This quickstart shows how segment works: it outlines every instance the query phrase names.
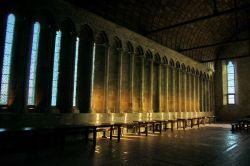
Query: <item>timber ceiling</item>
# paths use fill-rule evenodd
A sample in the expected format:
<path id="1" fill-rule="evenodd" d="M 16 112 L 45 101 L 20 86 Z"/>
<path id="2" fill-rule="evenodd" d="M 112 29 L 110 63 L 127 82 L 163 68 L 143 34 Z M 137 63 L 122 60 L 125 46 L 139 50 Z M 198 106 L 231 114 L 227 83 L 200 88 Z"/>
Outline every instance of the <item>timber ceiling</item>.
<path id="1" fill-rule="evenodd" d="M 123 26 L 142 35 L 198 61 L 203 62 L 213 61 L 220 58 L 219 55 L 221 48 L 229 44 L 240 42 L 249 42 L 250 14 L 250 0 L 80 0 L 67 0 L 68 2 L 81 7 L 115 23 Z"/>

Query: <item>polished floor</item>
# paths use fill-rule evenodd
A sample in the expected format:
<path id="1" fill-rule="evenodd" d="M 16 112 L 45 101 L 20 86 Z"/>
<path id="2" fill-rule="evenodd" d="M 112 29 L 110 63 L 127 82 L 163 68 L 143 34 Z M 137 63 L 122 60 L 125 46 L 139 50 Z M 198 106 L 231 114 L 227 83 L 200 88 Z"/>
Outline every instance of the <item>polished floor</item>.
<path id="1" fill-rule="evenodd" d="M 172 132 L 169 130 L 161 134 L 148 134 L 150 136 L 124 135 L 119 143 L 115 139 L 111 141 L 107 139 L 99 139 L 95 148 L 91 147 L 91 143 L 87 145 L 81 142 L 67 145 L 64 150 L 59 150 L 54 148 L 42 149 L 36 153 L 27 152 L 23 153 L 19 152 L 10 154 L 1 155 L 0 166 L 9 165 L 16 165 L 49 166 L 86 166 L 90 165 L 97 166 L 112 166 L 127 165 L 135 166 L 139 165 L 148 166 L 152 165 L 157 166 L 161 165 L 168 166 L 250 166 L 250 131 L 230 132 L 230 125 L 224 124 L 213 124 L 203 127 L 185 130 L 175 130 Z"/>

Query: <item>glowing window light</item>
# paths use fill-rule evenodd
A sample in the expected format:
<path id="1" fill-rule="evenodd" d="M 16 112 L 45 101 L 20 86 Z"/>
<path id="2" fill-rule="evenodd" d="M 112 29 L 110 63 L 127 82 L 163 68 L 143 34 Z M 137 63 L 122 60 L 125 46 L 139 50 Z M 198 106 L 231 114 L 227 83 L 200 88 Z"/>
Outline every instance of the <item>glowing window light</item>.
<path id="1" fill-rule="evenodd" d="M 35 94 L 36 76 L 37 63 L 38 53 L 39 46 L 40 28 L 40 24 L 37 22 L 36 21 L 33 25 L 33 35 L 32 42 L 31 55 L 29 75 L 29 79 L 28 94 L 28 105 L 34 105 L 35 103 Z"/>
<path id="2" fill-rule="evenodd" d="M 11 65 L 12 56 L 13 42 L 14 35 L 15 21 L 15 17 L 13 14 L 9 14 L 7 18 L 7 26 L 5 36 L 4 54 L 3 63 L 1 83 L 0 96 L 0 104 L 2 105 L 6 105 L 8 102 L 9 84 L 10 75 Z"/>
<path id="3" fill-rule="evenodd" d="M 75 64 L 74 73 L 74 80 L 73 95 L 73 106 L 76 106 L 76 96 L 77 82 L 78 63 L 78 58 L 79 44 L 79 37 L 77 37 L 76 40 L 75 55 L 75 62 L 74 66 Z"/>
<path id="4" fill-rule="evenodd" d="M 56 32 L 56 36 L 54 52 L 54 56 L 53 69 L 53 73 L 52 88 L 51 105 L 52 106 L 56 106 L 57 98 L 58 84 L 59 68 L 60 56 L 61 40 L 61 32 L 60 30 Z"/>
<path id="5" fill-rule="evenodd" d="M 228 104 L 235 104 L 235 68 L 234 64 L 230 61 L 227 66 L 227 80 L 228 90 L 227 88 L 228 94 Z"/>
<path id="6" fill-rule="evenodd" d="M 94 83 L 94 77 L 95 63 L 95 57 L 96 45 L 94 42 L 93 46 L 92 61 L 92 69 L 91 73 L 92 71 L 91 76 L 91 99 L 93 95 Z M 91 101 L 91 109 L 94 109 L 93 103 Z"/>

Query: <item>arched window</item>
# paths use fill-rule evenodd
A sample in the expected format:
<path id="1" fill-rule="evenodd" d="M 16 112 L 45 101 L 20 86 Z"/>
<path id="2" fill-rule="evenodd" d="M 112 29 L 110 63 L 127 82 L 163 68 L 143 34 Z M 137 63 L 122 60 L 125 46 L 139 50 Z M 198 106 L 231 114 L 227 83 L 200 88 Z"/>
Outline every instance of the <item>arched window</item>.
<path id="1" fill-rule="evenodd" d="M 92 58 L 92 62 L 91 77 L 91 98 L 93 96 L 94 82 L 94 75 L 95 71 L 94 73 L 95 69 L 95 60 L 96 52 L 95 54 L 96 50 L 96 43 L 93 43 L 93 47 Z M 93 103 L 91 100 L 91 110 L 93 107 Z"/>
<path id="2" fill-rule="evenodd" d="M 32 43 L 31 52 L 30 61 L 29 78 L 28 98 L 28 105 L 34 105 L 35 103 L 35 94 L 36 76 L 37 61 L 38 55 L 39 43 L 40 33 L 40 24 L 37 22 L 36 21 L 33 25 L 33 30 Z"/>
<path id="3" fill-rule="evenodd" d="M 73 106 L 76 106 L 76 96 L 77 82 L 77 77 L 78 63 L 78 58 L 79 44 L 79 37 L 77 37 L 76 40 L 75 54 L 75 58 L 74 71 L 74 80 L 73 95 Z"/>
<path id="4" fill-rule="evenodd" d="M 0 97 L 0 104 L 3 105 L 7 105 L 8 103 L 9 83 L 11 67 L 12 55 L 13 43 L 15 24 L 15 17 L 13 14 L 9 14 L 7 18 L 7 23 L 5 35 L 4 55 L 3 58 L 2 72 Z"/>
<path id="5" fill-rule="evenodd" d="M 53 72 L 52 90 L 51 102 L 51 106 L 56 106 L 57 99 L 58 83 L 59 67 L 60 56 L 61 40 L 61 31 L 57 31 L 56 34 L 55 44 L 54 55 Z"/>
<path id="6" fill-rule="evenodd" d="M 227 96 L 228 104 L 235 104 L 235 67 L 234 65 L 230 60 L 227 66 L 227 94 L 228 92 Z"/>

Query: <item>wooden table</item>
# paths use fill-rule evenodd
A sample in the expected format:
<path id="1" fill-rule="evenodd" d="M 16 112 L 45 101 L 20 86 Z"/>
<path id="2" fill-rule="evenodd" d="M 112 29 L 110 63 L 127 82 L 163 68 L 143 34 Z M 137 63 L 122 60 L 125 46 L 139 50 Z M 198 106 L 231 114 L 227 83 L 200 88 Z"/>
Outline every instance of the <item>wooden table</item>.
<path id="1" fill-rule="evenodd" d="M 179 128 L 179 123 L 182 123 L 182 127 L 183 129 L 184 131 L 187 126 L 187 119 L 182 118 L 178 118 L 177 121 L 177 129 L 180 128 L 181 128 L 180 126 Z"/>
<path id="2" fill-rule="evenodd" d="M 191 128 L 196 125 L 199 127 L 200 123 L 200 119 L 202 118 L 198 117 L 195 117 L 193 118 L 192 119 Z M 195 124 L 195 122 L 196 122 L 196 123 Z"/>
<path id="3" fill-rule="evenodd" d="M 55 126 L 47 127 L 29 127 L 7 128 L 0 128 L 0 139 L 3 143 L 5 141 L 11 144 L 12 143 L 16 143 L 18 138 L 26 140 L 31 140 L 28 146 L 30 146 L 34 149 L 37 149 L 38 142 L 41 137 L 51 137 L 55 140 L 55 144 L 56 144 L 62 149 L 64 148 L 65 140 L 66 137 L 71 135 L 78 134 L 84 134 L 85 136 L 85 141 L 87 144 L 90 139 L 88 134 L 92 133 L 93 135 L 93 146 L 95 146 L 96 145 L 97 133 L 99 129 L 108 128 L 110 132 L 110 139 L 111 141 L 114 136 L 113 137 L 113 132 L 116 128 L 118 130 L 117 135 L 117 140 L 120 141 L 121 135 L 121 126 L 125 124 L 121 123 L 98 123 L 94 124 L 88 123 L 84 123 L 80 124 L 67 124 Z"/>
<path id="4" fill-rule="evenodd" d="M 148 133 L 148 129 L 151 124 L 153 127 L 153 134 L 155 130 L 155 128 L 154 128 L 156 121 L 132 121 L 137 124 L 138 131 L 138 135 L 141 135 L 141 127 L 144 127 L 145 129 L 145 134 L 147 137 Z"/>
<path id="5" fill-rule="evenodd" d="M 160 126 L 159 131 L 161 134 L 162 132 L 162 126 L 166 132 L 167 128 L 167 126 L 169 122 L 167 121 L 169 120 L 155 120 L 154 127 L 155 128 L 154 131 L 156 130 L 157 125 L 159 125 Z"/>
<path id="6" fill-rule="evenodd" d="M 86 124 L 81 124 L 78 126 L 82 127 L 85 133 L 85 140 L 87 144 L 90 139 L 89 137 L 89 133 L 93 133 L 93 144 L 95 147 L 96 143 L 98 129 L 109 128 L 110 136 L 110 140 L 112 140 L 113 136 L 114 138 L 113 132 L 116 127 L 118 131 L 117 134 L 117 139 L 119 143 L 121 136 L 121 127 L 125 124 L 123 123 L 102 123 L 90 124 L 84 123 Z"/>
<path id="7" fill-rule="evenodd" d="M 176 121 L 178 120 L 175 120 L 171 119 L 173 120 L 169 120 L 166 122 L 171 124 L 171 131 L 173 131 L 174 127 L 174 123 L 178 122 Z"/>
<path id="8" fill-rule="evenodd" d="M 209 124 L 217 122 L 216 121 L 216 116 L 206 116 L 208 117 L 204 117 L 208 119 L 208 122 Z"/>
<path id="9" fill-rule="evenodd" d="M 248 131 L 249 130 L 250 124 L 250 118 L 243 118 L 239 120 L 238 119 L 239 129 L 245 129 L 245 127 Z"/>

